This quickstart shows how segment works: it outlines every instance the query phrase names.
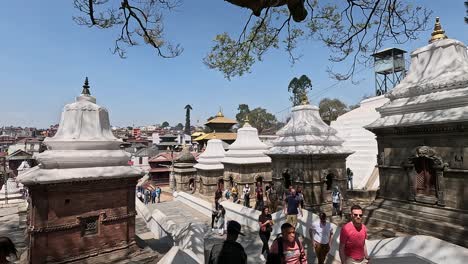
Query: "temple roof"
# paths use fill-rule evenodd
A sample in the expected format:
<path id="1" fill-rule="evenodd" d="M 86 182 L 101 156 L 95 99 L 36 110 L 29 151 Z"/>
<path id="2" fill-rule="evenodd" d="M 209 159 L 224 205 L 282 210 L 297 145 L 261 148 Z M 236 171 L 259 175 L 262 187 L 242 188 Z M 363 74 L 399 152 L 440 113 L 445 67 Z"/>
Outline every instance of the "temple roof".
<path id="1" fill-rule="evenodd" d="M 342 146 L 343 140 L 336 136 L 337 131 L 323 122 L 319 114 L 318 107 L 308 104 L 308 100 L 304 99 L 302 105 L 293 107 L 291 118 L 287 124 L 277 132 L 278 138 L 273 143 L 273 147 L 266 152 L 267 155 L 295 155 L 328 154 L 350 154 L 353 152 L 346 149 Z"/>
<path id="2" fill-rule="evenodd" d="M 96 99 L 90 95 L 87 79 L 82 94 L 76 98 L 76 102 L 66 105 L 62 113 L 60 123 L 56 135 L 52 138 L 45 138 L 44 143 L 48 146 L 48 150 L 33 156 L 39 161 L 39 165 L 26 171 L 18 176 L 18 180 L 25 185 L 80 181 L 82 180 L 137 177 L 143 175 L 143 171 L 137 168 L 128 166 L 130 155 L 120 148 L 122 141 L 114 137 L 111 131 L 108 113 L 106 109 L 96 104 Z"/>
<path id="3" fill-rule="evenodd" d="M 205 150 L 198 158 L 198 163 L 194 167 L 198 169 L 207 170 L 215 170 L 224 169 L 224 165 L 221 162 L 225 155 L 225 152 L 221 140 L 217 139 L 212 139 L 208 141 L 207 146 Z"/>
<path id="4" fill-rule="evenodd" d="M 190 151 L 189 146 L 185 145 L 187 146 L 184 146 L 182 152 L 181 150 L 181 155 L 174 161 L 177 163 L 195 163 L 196 161 L 195 157 L 194 157 Z"/>
<path id="5" fill-rule="evenodd" d="M 205 125 L 212 124 L 221 124 L 219 123 L 226 124 L 233 124 L 231 125 L 237 124 L 237 121 L 224 117 L 223 113 L 220 110 L 215 117 L 216 118 L 210 119 L 207 123 L 206 121 Z"/>
<path id="6" fill-rule="evenodd" d="M 264 154 L 268 147 L 268 146 L 259 140 L 257 128 L 252 127 L 247 121 L 243 127 L 239 129 L 237 135 L 237 139 L 229 146 L 229 150 L 226 152 L 225 157 L 222 161 L 224 163 L 245 164 L 264 163 L 271 163 L 271 158 Z"/>
<path id="7" fill-rule="evenodd" d="M 233 132 L 219 132 L 221 133 L 215 132 L 210 132 L 212 133 L 207 133 L 198 137 L 193 140 L 195 141 L 208 140 L 213 139 L 230 140 L 228 141 L 232 140 L 232 141 L 236 140 L 237 136 L 237 134 Z"/>
<path id="8" fill-rule="evenodd" d="M 416 50 L 411 53 L 411 63 L 409 72 L 406 76 L 387 96 L 391 101 L 378 109 L 382 117 L 365 128 L 372 129 L 382 127 L 405 126 L 424 124 L 432 124 L 448 122 L 468 121 L 468 55 L 466 46 L 460 41 L 452 39 L 447 39 L 437 19 L 434 31 L 429 44 Z"/>

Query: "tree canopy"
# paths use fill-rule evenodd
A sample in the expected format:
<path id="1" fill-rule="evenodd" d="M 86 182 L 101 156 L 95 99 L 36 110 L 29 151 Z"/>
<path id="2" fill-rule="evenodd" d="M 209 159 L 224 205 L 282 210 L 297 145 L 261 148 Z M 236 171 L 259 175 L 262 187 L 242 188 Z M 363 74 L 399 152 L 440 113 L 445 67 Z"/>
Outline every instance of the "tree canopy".
<path id="1" fill-rule="evenodd" d="M 184 129 L 184 127 L 182 123 L 178 123 L 175 127 L 176 130 L 180 130 L 179 131 Z"/>
<path id="2" fill-rule="evenodd" d="M 320 101 L 319 106 L 319 112 L 321 117 L 323 121 L 329 125 L 330 125 L 331 122 L 336 120 L 339 116 L 347 112 L 349 110 L 348 109 L 347 105 L 338 99 L 335 99 L 325 98 Z"/>
<path id="3" fill-rule="evenodd" d="M 188 135 L 191 135 L 191 131 L 190 118 L 190 112 L 192 109 L 191 105 L 188 104 L 183 108 L 186 109 L 186 117 L 184 133 Z"/>
<path id="4" fill-rule="evenodd" d="M 169 123 L 166 121 L 164 121 L 161 126 L 162 128 L 169 127 Z"/>
<path id="5" fill-rule="evenodd" d="M 321 0 L 227 0 L 230 4 L 251 9 L 252 13 L 245 22 L 239 35 L 233 36 L 226 32 L 218 34 L 210 51 L 203 61 L 209 68 L 221 71 L 227 79 L 249 73 L 254 63 L 262 61 L 266 52 L 272 49 L 284 49 L 293 65 L 302 55 L 296 52 L 300 42 L 310 39 L 321 42 L 332 51 L 330 61 L 339 63 L 350 58 L 351 64 L 349 69 L 343 72 L 334 72 L 331 66 L 328 71 L 334 78 L 341 80 L 349 78 L 353 75 L 357 63 L 369 62 L 369 54 L 379 50 L 388 41 L 400 43 L 416 39 L 419 32 L 425 30 L 431 11 L 406 0 L 368 0 L 364 1 L 352 0 L 329 1 Z M 114 43 L 113 52 L 124 58 L 126 48 L 138 45 L 140 41 L 154 48 L 161 58 L 173 58 L 182 54 L 183 50 L 180 44 L 175 44 L 164 37 L 164 14 L 182 6 L 181 0 L 142 0 L 138 1 L 124 0 L 119 1 L 97 0 L 74 0 L 74 6 L 81 14 L 72 18 L 79 25 L 104 29 L 117 27 L 119 34 Z"/>
<path id="6" fill-rule="evenodd" d="M 275 116 L 267 111 L 265 108 L 258 107 L 250 111 L 248 104 L 240 104 L 238 108 L 239 112 L 236 116 L 236 120 L 238 121 L 240 128 L 244 125 L 248 116 L 249 124 L 257 129 L 259 134 L 271 134 L 275 133 L 278 128 L 278 122 Z"/>
<path id="7" fill-rule="evenodd" d="M 305 75 L 303 75 L 298 78 L 294 77 L 290 82 L 288 86 L 288 91 L 292 93 L 290 97 L 290 101 L 292 102 L 294 107 L 295 106 L 300 105 L 302 101 L 307 95 L 308 90 L 311 90 L 312 86 L 311 80 Z"/>
<path id="8" fill-rule="evenodd" d="M 240 127 L 242 127 L 246 118 L 250 112 L 249 106 L 246 104 L 240 104 L 238 107 L 239 112 L 240 113 L 236 114 L 236 120 L 238 123 Z"/>

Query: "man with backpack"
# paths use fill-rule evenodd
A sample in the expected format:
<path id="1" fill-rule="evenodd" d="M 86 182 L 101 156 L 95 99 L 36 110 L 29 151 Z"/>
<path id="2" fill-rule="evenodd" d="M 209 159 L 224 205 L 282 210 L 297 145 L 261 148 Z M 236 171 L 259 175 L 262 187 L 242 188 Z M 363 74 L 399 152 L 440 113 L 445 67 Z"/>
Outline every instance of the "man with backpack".
<path id="1" fill-rule="evenodd" d="M 295 231 L 295 227 L 288 223 L 284 223 L 281 227 L 281 235 L 274 240 L 270 248 L 270 252 L 267 259 L 267 264 L 307 264 L 307 258 L 302 243 L 298 239 Z"/>

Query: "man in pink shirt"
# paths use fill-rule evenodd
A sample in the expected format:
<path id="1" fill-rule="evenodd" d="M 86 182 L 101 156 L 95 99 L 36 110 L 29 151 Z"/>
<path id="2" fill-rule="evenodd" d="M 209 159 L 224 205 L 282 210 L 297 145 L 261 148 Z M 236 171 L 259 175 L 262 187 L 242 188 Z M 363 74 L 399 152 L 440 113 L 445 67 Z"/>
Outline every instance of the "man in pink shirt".
<path id="1" fill-rule="evenodd" d="M 366 247 L 365 242 L 367 238 L 367 230 L 365 226 L 362 222 L 363 210 L 359 205 L 353 205 L 351 208 L 351 217 L 352 221 L 344 225 L 341 230 L 340 237 L 340 242 L 339 251 L 341 262 L 345 264 L 358 264 L 369 263 L 369 258 Z"/>
<path id="2" fill-rule="evenodd" d="M 269 252 L 267 263 L 295 264 L 307 264 L 307 259 L 302 243 L 297 239 L 295 231 L 295 227 L 288 223 L 284 223 L 281 227 L 282 236 L 274 240 L 270 248 L 270 254 Z"/>

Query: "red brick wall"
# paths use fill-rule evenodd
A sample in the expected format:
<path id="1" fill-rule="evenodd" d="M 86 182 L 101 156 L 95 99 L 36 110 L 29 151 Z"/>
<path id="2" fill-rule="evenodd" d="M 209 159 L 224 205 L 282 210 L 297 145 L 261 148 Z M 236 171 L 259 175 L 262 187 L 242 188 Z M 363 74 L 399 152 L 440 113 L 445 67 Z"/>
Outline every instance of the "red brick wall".
<path id="1" fill-rule="evenodd" d="M 97 234 L 82 236 L 82 230 L 81 226 L 60 230 L 31 233 L 30 250 L 32 263 L 42 263 L 47 259 L 56 261 L 85 255 L 96 251 L 127 245 L 134 240 L 134 216 L 108 222 L 104 219 L 115 217 L 126 216 L 135 212 L 135 205 L 134 201 L 136 180 L 136 179 L 125 179 L 92 181 L 80 183 L 72 183 L 50 185 L 38 187 L 31 186 L 30 191 L 33 206 L 30 212 L 31 224 L 35 229 L 47 227 L 57 227 L 67 225 L 72 226 L 79 222 L 78 217 L 99 216 Z"/>

